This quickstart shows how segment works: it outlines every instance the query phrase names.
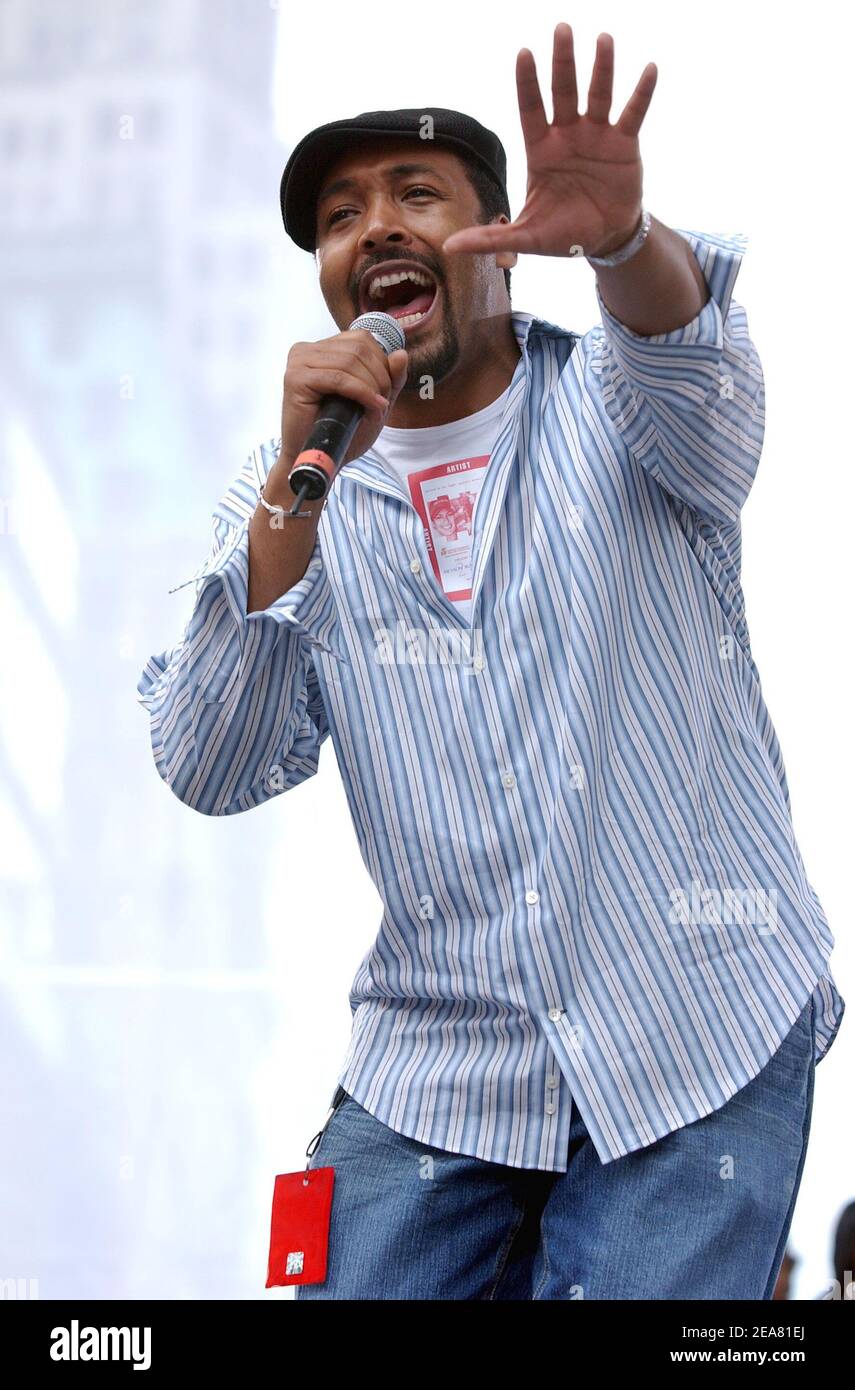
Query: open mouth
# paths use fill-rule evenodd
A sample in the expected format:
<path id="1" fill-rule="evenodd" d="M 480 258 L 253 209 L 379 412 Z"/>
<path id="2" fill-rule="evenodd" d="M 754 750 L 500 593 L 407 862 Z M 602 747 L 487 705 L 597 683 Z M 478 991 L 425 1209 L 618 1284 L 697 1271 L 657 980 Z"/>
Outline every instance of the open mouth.
<path id="1" fill-rule="evenodd" d="M 437 282 L 431 273 L 418 266 L 392 263 L 389 267 L 383 266 L 367 273 L 360 288 L 360 304 L 363 312 L 374 310 L 388 313 L 394 317 L 403 329 L 410 329 L 425 320 L 434 307 L 438 294 Z"/>

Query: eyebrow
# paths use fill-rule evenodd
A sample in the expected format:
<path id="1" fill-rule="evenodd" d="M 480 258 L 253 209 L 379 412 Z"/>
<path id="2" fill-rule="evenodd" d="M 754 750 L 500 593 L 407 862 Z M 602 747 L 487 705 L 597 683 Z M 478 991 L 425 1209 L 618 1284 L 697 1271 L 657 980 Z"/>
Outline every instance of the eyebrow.
<path id="1" fill-rule="evenodd" d="M 392 179 L 415 174 L 427 174 L 444 181 L 444 176 L 434 167 L 427 164 L 415 163 L 400 163 L 388 168 L 387 175 Z M 317 198 L 317 208 L 325 200 L 344 190 L 359 188 L 358 180 L 348 177 L 336 180 L 322 189 Z"/>

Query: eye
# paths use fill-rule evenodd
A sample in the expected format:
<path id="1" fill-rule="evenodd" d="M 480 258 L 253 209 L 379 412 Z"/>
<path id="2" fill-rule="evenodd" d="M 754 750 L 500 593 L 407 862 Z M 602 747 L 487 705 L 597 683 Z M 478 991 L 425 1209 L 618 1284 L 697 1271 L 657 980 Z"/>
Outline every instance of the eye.
<path id="1" fill-rule="evenodd" d="M 418 185 L 408 188 L 404 196 L 406 197 L 413 193 L 430 196 L 437 196 L 435 190 L 423 185 Z M 347 208 L 340 208 L 331 213 L 327 220 L 327 225 L 330 226 L 339 219 L 339 215 L 350 210 Z"/>

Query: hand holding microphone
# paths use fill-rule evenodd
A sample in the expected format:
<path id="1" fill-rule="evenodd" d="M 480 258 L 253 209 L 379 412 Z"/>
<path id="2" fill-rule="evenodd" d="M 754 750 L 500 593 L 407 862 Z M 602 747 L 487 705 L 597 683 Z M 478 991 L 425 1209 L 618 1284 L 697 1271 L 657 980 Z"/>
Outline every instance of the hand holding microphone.
<path id="1" fill-rule="evenodd" d="M 346 331 L 314 343 L 297 343 L 290 349 L 284 381 L 281 458 L 288 468 L 288 484 L 297 498 L 289 515 L 299 515 L 302 502 L 324 497 L 341 467 L 363 454 L 374 442 L 405 381 L 408 361 L 404 332 L 391 314 L 372 312 L 359 316 Z"/>
<path id="2" fill-rule="evenodd" d="M 403 346 L 404 332 L 390 314 L 373 313 L 360 316 L 346 331 L 320 342 L 295 344 L 289 353 L 284 380 L 281 453 L 263 483 L 258 505 L 249 525 L 249 560 L 246 613 L 262 612 L 304 577 L 316 542 L 322 504 L 300 511 L 305 499 L 324 499 L 339 469 L 372 446 L 406 379 L 408 358 Z M 285 519 L 306 517 L 299 527 L 281 526 Z"/>

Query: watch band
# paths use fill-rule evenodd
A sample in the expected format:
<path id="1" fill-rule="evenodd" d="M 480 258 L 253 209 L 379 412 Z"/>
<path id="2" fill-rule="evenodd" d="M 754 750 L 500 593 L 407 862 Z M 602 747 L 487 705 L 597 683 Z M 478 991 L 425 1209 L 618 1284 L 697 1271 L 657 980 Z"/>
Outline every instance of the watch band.
<path id="1" fill-rule="evenodd" d="M 608 267 L 620 265 L 632 257 L 642 246 L 648 234 L 651 223 L 651 214 L 642 208 L 641 220 L 638 228 L 631 238 L 621 247 L 609 255 L 602 257 L 586 256 L 590 265 Z"/>

